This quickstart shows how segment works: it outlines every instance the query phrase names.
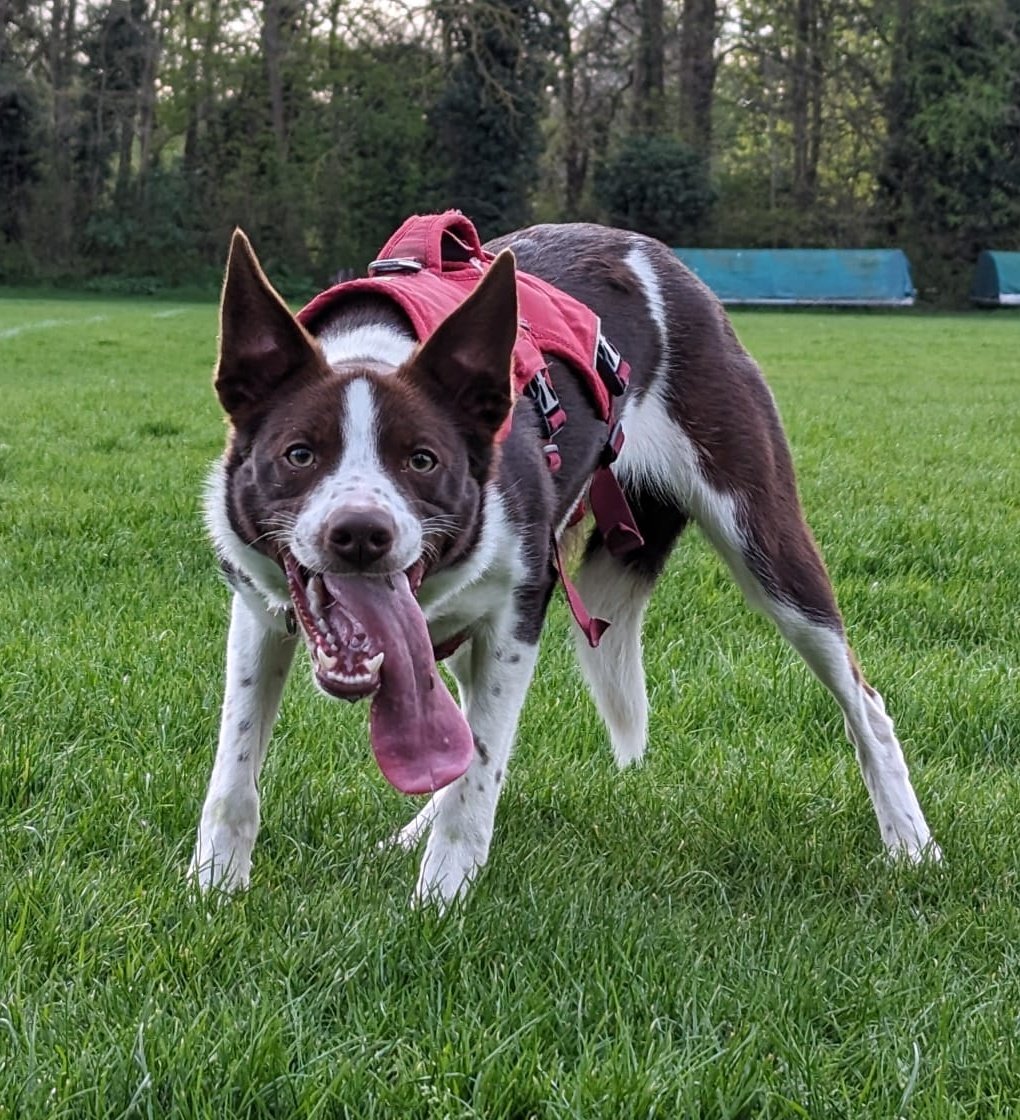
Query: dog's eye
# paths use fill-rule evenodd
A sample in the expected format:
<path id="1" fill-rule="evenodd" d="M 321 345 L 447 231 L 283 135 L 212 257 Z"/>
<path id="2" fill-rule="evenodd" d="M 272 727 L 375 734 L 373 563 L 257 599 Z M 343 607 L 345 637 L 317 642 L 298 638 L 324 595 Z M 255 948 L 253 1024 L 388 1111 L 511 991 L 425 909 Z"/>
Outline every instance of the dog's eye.
<path id="1" fill-rule="evenodd" d="M 407 462 L 410 469 L 418 473 L 427 473 L 435 469 L 438 464 L 438 458 L 434 453 L 426 449 L 421 448 L 415 450 L 409 457 Z"/>
<path id="2" fill-rule="evenodd" d="M 296 445 L 287 449 L 285 453 L 285 458 L 289 464 L 297 468 L 306 468 L 312 465 L 315 460 L 314 452 L 306 446 L 302 445 Z"/>

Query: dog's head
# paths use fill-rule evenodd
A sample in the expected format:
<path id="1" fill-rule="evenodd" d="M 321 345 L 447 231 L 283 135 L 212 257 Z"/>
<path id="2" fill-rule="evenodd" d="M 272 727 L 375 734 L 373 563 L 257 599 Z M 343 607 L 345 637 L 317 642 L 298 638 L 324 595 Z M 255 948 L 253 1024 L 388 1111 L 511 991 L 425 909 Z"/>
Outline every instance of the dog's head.
<path id="1" fill-rule="evenodd" d="M 419 766 L 404 750 L 380 750 L 379 735 L 373 734 L 377 757 L 391 781 L 411 793 L 445 784 L 471 760 L 462 729 L 451 730 L 446 689 L 435 669 L 428 632 L 414 594 L 432 569 L 454 562 L 477 532 L 483 489 L 495 466 L 496 438 L 512 407 L 511 360 L 518 327 L 513 257 L 506 252 L 495 260 L 473 292 L 398 369 L 366 360 L 331 368 L 316 341 L 292 314 L 266 278 L 245 236 L 238 231 L 232 242 L 221 302 L 220 346 L 214 387 L 231 423 L 224 466 L 228 525 L 243 547 L 271 560 L 285 574 L 290 597 L 310 652 L 316 682 L 327 694 L 352 700 L 375 693 L 372 728 L 383 738 L 406 735 L 409 722 L 417 739 L 453 738 L 452 767 L 435 755 Z"/>

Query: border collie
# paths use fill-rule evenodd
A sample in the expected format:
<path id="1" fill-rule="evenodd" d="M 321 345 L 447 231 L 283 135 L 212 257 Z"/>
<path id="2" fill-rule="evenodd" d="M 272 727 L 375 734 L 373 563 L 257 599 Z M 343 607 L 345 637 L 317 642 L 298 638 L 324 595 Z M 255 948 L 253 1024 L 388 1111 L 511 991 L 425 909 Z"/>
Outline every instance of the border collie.
<path id="1" fill-rule="evenodd" d="M 558 571 L 555 543 L 579 509 L 606 442 L 606 428 L 579 379 L 555 360 L 548 367 L 568 421 L 558 438 L 562 466 L 550 472 L 540 414 L 530 396 L 513 397 L 508 373 L 519 325 L 514 268 L 541 278 L 588 305 L 633 370 L 618 407 L 627 439 L 613 468 L 644 542 L 621 556 L 589 525 L 575 585 L 585 603 L 612 623 L 596 649 L 578 635 L 577 656 L 621 767 L 640 761 L 647 746 L 647 705 L 640 632 L 647 602 L 680 533 L 694 520 L 723 559 L 750 605 L 768 616 L 838 703 L 890 855 L 939 859 L 882 696 L 865 680 L 851 649 L 823 562 L 801 512 L 791 458 L 772 395 L 713 294 L 660 242 L 630 232 L 578 224 L 536 226 L 490 242 L 473 292 L 420 344 L 400 309 L 372 295 L 351 302 L 306 330 L 270 285 L 243 233 L 235 232 L 224 282 L 215 388 L 230 423 L 226 451 L 207 488 L 207 522 L 233 594 L 220 737 L 190 870 L 201 886 L 234 890 L 248 885 L 260 810 L 258 780 L 294 652 L 306 648 L 316 685 L 330 697 L 371 698 L 370 735 L 378 766 L 397 789 L 431 796 L 393 841 L 408 848 L 425 843 L 413 900 L 443 907 L 465 892 L 487 860 L 497 805 Z M 461 701 L 454 701 L 435 665 L 446 649 Z"/>

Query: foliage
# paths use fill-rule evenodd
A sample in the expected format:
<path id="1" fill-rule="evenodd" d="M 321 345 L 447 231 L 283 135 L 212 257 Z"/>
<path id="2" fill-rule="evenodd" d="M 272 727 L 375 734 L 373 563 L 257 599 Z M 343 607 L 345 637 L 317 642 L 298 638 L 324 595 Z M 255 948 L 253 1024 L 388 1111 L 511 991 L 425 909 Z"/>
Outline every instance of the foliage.
<path id="1" fill-rule="evenodd" d="M 981 248 L 1020 245 L 1020 7 L 1015 0 L 443 0 L 403 9 L 373 0 L 265 0 L 253 9 L 237 0 L 97 0 L 87 4 L 0 1 L 0 276 L 158 275 L 166 283 L 219 269 L 232 225 L 245 226 L 270 265 L 302 286 L 325 282 L 339 267 L 361 268 L 407 212 L 459 205 L 488 237 L 531 220 L 619 220 L 670 239 L 721 245 L 900 245 L 909 252 L 922 293 L 961 298 L 959 283 Z M 633 144 L 638 166 L 657 170 L 629 178 L 624 155 Z M 681 141 L 701 153 L 700 166 L 682 155 Z"/>
<path id="2" fill-rule="evenodd" d="M 430 54 L 413 44 L 396 43 L 382 46 L 373 54 L 341 47 L 335 64 L 332 108 L 334 131 L 326 151 L 320 156 L 313 184 L 318 213 L 317 228 L 321 257 L 339 267 L 363 269 L 398 225 L 410 214 L 448 206 L 441 182 L 447 167 L 438 148 L 435 128 L 421 105 L 431 103 L 438 83 Z"/>
<path id="3" fill-rule="evenodd" d="M 714 199 L 704 160 L 696 151 L 670 136 L 637 134 L 627 139 L 610 158 L 598 167 L 595 182 L 595 193 L 612 224 L 644 232 L 672 245 L 689 244 L 703 224 Z"/>
<path id="4" fill-rule="evenodd" d="M 23 232 L 23 225 L 31 200 L 32 187 L 41 178 L 42 152 L 45 134 L 44 112 L 36 85 L 13 67 L 0 67 L 0 245 L 19 241 Z"/>
<path id="5" fill-rule="evenodd" d="M 543 106 L 542 92 L 553 35 L 534 0 L 491 0 L 483 4 L 465 3 L 460 0 L 440 0 L 435 7 L 446 39 L 447 79 L 432 113 L 447 171 L 443 185 L 449 203 L 461 209 L 490 234 L 506 232 L 527 223 L 530 213 L 532 188 L 537 176 L 537 162 L 541 149 L 540 116 Z"/>
<path id="6" fill-rule="evenodd" d="M 937 0 L 908 10 L 899 32 L 903 42 L 899 79 L 891 91 L 889 110 L 892 125 L 881 178 L 893 228 L 918 242 L 921 251 L 937 257 L 973 259 L 983 247 L 1020 248 L 1020 6 L 1001 0 Z"/>

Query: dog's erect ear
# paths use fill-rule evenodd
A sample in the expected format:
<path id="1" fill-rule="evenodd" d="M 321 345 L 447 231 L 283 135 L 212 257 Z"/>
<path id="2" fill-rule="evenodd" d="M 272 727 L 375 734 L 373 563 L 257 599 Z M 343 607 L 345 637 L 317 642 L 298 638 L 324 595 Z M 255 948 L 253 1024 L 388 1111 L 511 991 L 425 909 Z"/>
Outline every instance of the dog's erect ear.
<path id="1" fill-rule="evenodd" d="M 234 419 L 242 418 L 262 401 L 267 399 L 281 382 L 300 367 L 315 363 L 318 353 L 312 339 L 292 314 L 266 277 L 245 234 L 238 228 L 232 238 L 221 299 L 219 355 L 214 378 L 215 389 L 226 412 Z"/>
<path id="2" fill-rule="evenodd" d="M 512 355 L 518 332 L 518 310 L 514 258 L 512 252 L 505 250 L 497 256 L 472 294 L 434 330 L 411 362 L 415 382 L 435 395 L 448 407 L 455 408 L 460 423 L 490 442 L 506 419 L 513 405 L 512 382 Z"/>

